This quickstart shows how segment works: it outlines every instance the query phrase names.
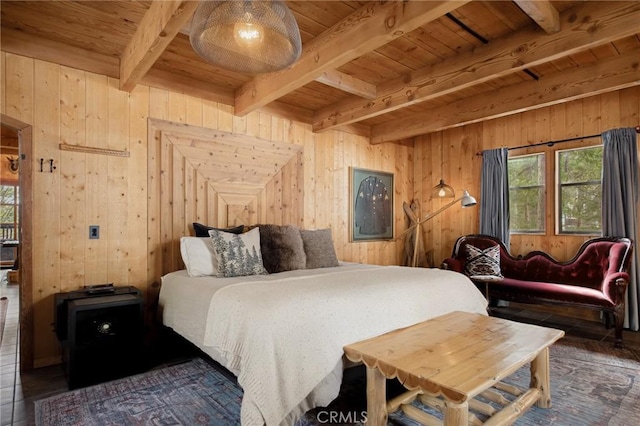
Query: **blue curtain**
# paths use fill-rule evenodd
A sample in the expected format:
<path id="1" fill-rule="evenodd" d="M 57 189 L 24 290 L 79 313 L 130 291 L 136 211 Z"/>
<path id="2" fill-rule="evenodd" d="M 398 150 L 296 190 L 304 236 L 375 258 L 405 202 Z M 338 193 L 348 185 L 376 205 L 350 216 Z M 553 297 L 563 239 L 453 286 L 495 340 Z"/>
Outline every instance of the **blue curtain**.
<path id="1" fill-rule="evenodd" d="M 629 266 L 630 280 L 626 301 L 625 326 L 635 331 L 639 331 L 640 319 L 639 311 L 640 303 L 640 292 L 638 230 L 638 217 L 639 173 L 637 138 L 634 128 L 623 128 L 610 130 L 602 133 L 603 149 L 602 196 L 602 228 L 603 236 L 626 237 L 634 240 L 634 248 L 632 258 Z"/>
<path id="2" fill-rule="evenodd" d="M 488 150 L 483 151 L 483 160 L 481 180 L 480 207 L 480 233 L 492 236 L 500 239 L 508 249 L 510 241 L 509 226 L 509 194 L 508 171 L 508 151 L 505 147 L 500 149 Z"/>

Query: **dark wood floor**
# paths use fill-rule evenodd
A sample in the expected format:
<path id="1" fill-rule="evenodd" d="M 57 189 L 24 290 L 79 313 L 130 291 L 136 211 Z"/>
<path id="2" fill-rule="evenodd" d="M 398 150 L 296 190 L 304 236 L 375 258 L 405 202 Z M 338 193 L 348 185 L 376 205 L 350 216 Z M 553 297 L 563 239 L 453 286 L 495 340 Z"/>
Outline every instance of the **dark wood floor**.
<path id="1" fill-rule="evenodd" d="M 34 425 L 34 401 L 67 391 L 67 384 L 63 370 L 60 365 L 42 368 L 26 373 L 19 373 L 19 360 L 17 347 L 18 337 L 18 285 L 7 284 L 4 279 L 0 283 L 0 296 L 7 296 L 10 301 L 0 351 L 1 388 L 0 403 L 0 426 L 11 425 Z M 565 331 L 566 335 L 613 343 L 613 330 L 606 330 L 602 324 L 591 321 L 586 321 L 521 307 L 507 307 L 495 308 L 492 314 L 503 318 L 561 329 Z M 185 353 L 183 349 L 177 350 L 174 344 L 162 345 L 164 355 L 151 360 L 149 366 L 155 369 L 178 358 L 193 356 L 195 352 Z M 625 346 L 640 349 L 640 333 L 624 331 Z"/>

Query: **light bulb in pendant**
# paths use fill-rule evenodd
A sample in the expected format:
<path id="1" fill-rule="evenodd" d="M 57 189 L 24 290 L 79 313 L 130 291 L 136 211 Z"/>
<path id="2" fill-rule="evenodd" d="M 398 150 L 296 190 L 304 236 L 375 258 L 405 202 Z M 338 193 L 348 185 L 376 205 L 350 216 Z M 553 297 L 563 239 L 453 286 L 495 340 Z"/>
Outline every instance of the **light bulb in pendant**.
<path id="1" fill-rule="evenodd" d="M 248 13 L 246 13 L 243 20 L 234 24 L 234 37 L 239 46 L 246 47 L 252 47 L 261 44 L 264 38 L 264 30 L 262 26 L 251 22 L 253 17 Z"/>
<path id="2" fill-rule="evenodd" d="M 441 188 L 438 193 L 439 198 L 440 197 L 444 197 L 446 196 L 446 192 L 444 188 Z"/>

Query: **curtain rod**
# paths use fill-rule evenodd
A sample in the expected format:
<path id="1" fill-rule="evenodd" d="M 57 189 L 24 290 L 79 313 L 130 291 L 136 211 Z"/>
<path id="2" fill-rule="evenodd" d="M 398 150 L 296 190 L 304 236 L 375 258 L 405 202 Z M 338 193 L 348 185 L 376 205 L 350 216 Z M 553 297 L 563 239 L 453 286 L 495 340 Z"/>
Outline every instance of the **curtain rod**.
<path id="1" fill-rule="evenodd" d="M 601 136 L 601 134 L 590 135 L 586 136 L 570 138 L 566 139 L 551 141 L 543 142 L 534 144 L 517 146 L 518 147 L 512 147 L 508 148 L 509 151 L 512 150 L 520 149 L 539 146 L 546 145 L 551 147 L 557 144 L 569 142 L 578 140 L 596 138 Z"/>
<path id="2" fill-rule="evenodd" d="M 534 144 L 524 145 L 513 147 L 509 147 L 507 151 L 513 150 L 534 147 L 545 145 L 550 147 L 556 144 L 564 143 L 578 140 L 596 138 L 601 136 L 601 134 L 596 134 L 592 135 L 571 138 L 551 141 L 543 142 Z M 635 131 L 640 134 L 640 126 L 635 126 Z M 479 152 L 475 154 L 479 156 L 483 153 Z"/>

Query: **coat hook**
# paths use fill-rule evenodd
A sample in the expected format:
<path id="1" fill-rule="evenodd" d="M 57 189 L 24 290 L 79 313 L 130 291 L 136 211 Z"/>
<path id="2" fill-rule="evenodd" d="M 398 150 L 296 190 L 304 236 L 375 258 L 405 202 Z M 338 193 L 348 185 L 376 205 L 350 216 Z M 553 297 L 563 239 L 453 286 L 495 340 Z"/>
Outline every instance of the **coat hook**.
<path id="1" fill-rule="evenodd" d="M 42 157 L 40 160 L 40 172 L 43 172 L 43 166 L 44 160 Z"/>
<path id="2" fill-rule="evenodd" d="M 49 159 L 50 172 L 53 173 L 53 172 L 56 168 L 57 167 L 53 165 L 54 159 Z"/>

